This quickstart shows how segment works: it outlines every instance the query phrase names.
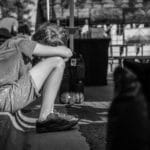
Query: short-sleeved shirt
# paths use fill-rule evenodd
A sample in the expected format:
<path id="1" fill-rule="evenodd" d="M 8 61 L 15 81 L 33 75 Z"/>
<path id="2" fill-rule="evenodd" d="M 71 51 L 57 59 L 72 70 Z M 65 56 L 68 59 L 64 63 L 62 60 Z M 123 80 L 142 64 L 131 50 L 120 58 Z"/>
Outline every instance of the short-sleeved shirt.
<path id="1" fill-rule="evenodd" d="M 0 70 L 1 68 L 0 77 L 0 86 L 6 84 L 10 84 L 16 81 L 31 68 L 31 64 L 32 54 L 34 49 L 36 45 L 36 42 L 29 40 L 30 39 L 26 36 L 18 36 L 8 40 L 1 46 L 0 47 Z"/>
<path id="2" fill-rule="evenodd" d="M 28 72 L 31 67 L 30 61 L 28 61 L 32 59 L 32 54 L 34 49 L 36 45 L 36 42 L 32 41 L 25 37 L 14 37 L 14 38 L 7 40 L 4 44 L 0 46 L 0 97 L 0 111 L 5 111 L 14 112 L 24 107 L 28 104 L 33 101 L 34 95 L 36 92 L 36 88 L 35 90 L 34 84 L 31 77 Z M 25 61 L 23 55 L 29 60 L 27 61 Z"/>

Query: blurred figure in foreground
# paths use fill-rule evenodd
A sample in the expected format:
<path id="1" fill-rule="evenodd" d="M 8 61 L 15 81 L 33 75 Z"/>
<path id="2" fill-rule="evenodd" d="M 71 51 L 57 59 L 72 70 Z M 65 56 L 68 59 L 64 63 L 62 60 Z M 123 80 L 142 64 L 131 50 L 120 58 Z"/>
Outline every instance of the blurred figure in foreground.
<path id="1" fill-rule="evenodd" d="M 149 103 L 150 95 L 150 90 L 149 86 L 150 82 L 150 64 L 148 63 L 143 64 L 141 63 L 129 61 L 124 61 L 124 68 L 120 67 L 117 68 L 114 73 L 114 81 L 115 85 L 114 92 L 114 98 L 110 107 L 109 113 L 108 116 L 107 135 L 107 139 L 106 150 L 149 150 L 150 146 L 150 142 L 149 138 L 150 134 L 149 130 L 150 110 L 150 101 Z"/>

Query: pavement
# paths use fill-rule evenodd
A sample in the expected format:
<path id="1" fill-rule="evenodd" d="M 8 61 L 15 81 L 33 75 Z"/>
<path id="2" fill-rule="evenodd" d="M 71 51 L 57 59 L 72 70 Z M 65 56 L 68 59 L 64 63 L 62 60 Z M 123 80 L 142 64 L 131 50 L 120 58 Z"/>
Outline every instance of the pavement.
<path id="1" fill-rule="evenodd" d="M 108 111 L 113 95 L 113 85 L 110 81 L 107 86 L 87 87 L 85 89 L 85 101 L 81 104 L 77 104 L 70 107 L 66 107 L 61 104 L 56 104 L 55 107 L 60 111 L 62 111 L 68 114 L 77 115 L 80 119 L 79 125 L 75 128 L 73 130 L 60 132 L 54 132 L 39 134 L 35 132 L 28 133 L 24 133 L 15 129 L 10 120 L 8 116 L 0 116 L 0 147 L 5 150 L 10 150 L 8 149 L 15 150 L 49 150 L 47 149 L 56 150 L 100 150 L 98 149 L 105 150 L 105 145 L 107 117 Z M 38 110 L 34 110 L 30 112 L 25 112 L 31 116 L 37 115 L 39 113 L 34 113 Z"/>
<path id="2" fill-rule="evenodd" d="M 107 116 L 109 107 L 113 98 L 113 86 L 112 79 L 108 84 L 107 86 L 87 87 L 85 89 L 85 95 L 86 99 L 84 103 L 80 105 L 75 105 L 72 107 L 67 109 L 67 112 L 73 115 L 78 115 L 81 119 L 79 123 L 79 131 L 80 131 L 82 136 L 85 137 L 86 141 L 88 144 L 90 148 L 90 150 L 105 150 L 106 140 L 106 136 L 107 120 Z"/>

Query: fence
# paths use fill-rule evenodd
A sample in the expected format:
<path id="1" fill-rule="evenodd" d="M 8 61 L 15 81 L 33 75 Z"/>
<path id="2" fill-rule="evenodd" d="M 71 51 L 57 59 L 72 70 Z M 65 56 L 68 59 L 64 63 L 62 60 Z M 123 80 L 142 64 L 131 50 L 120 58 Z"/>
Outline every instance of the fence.
<path id="1" fill-rule="evenodd" d="M 131 29 L 131 25 L 126 25 L 125 29 L 124 30 L 124 40 L 123 38 L 123 34 L 122 29 L 116 27 L 119 27 L 116 25 L 113 26 L 111 30 L 111 43 L 109 47 L 109 61 L 108 72 L 113 72 L 116 66 L 121 65 L 122 65 L 122 61 L 125 59 L 133 59 L 142 62 L 149 61 L 150 59 L 150 28 L 145 28 L 143 24 L 138 25 L 134 24 Z"/>

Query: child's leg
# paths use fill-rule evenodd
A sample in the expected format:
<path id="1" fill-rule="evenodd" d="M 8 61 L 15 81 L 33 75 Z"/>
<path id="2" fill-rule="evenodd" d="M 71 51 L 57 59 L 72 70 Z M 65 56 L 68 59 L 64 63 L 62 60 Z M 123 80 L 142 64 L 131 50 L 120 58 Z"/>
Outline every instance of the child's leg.
<path id="1" fill-rule="evenodd" d="M 45 120 L 48 114 L 53 111 L 54 103 L 58 91 L 60 86 L 64 71 L 65 65 L 65 63 L 63 59 L 59 57 L 52 57 L 44 60 L 33 67 L 30 71 L 31 76 L 34 81 L 37 88 L 39 90 L 43 87 L 42 97 L 43 101 L 42 100 L 42 105 L 39 118 L 39 121 L 41 121 Z"/>

